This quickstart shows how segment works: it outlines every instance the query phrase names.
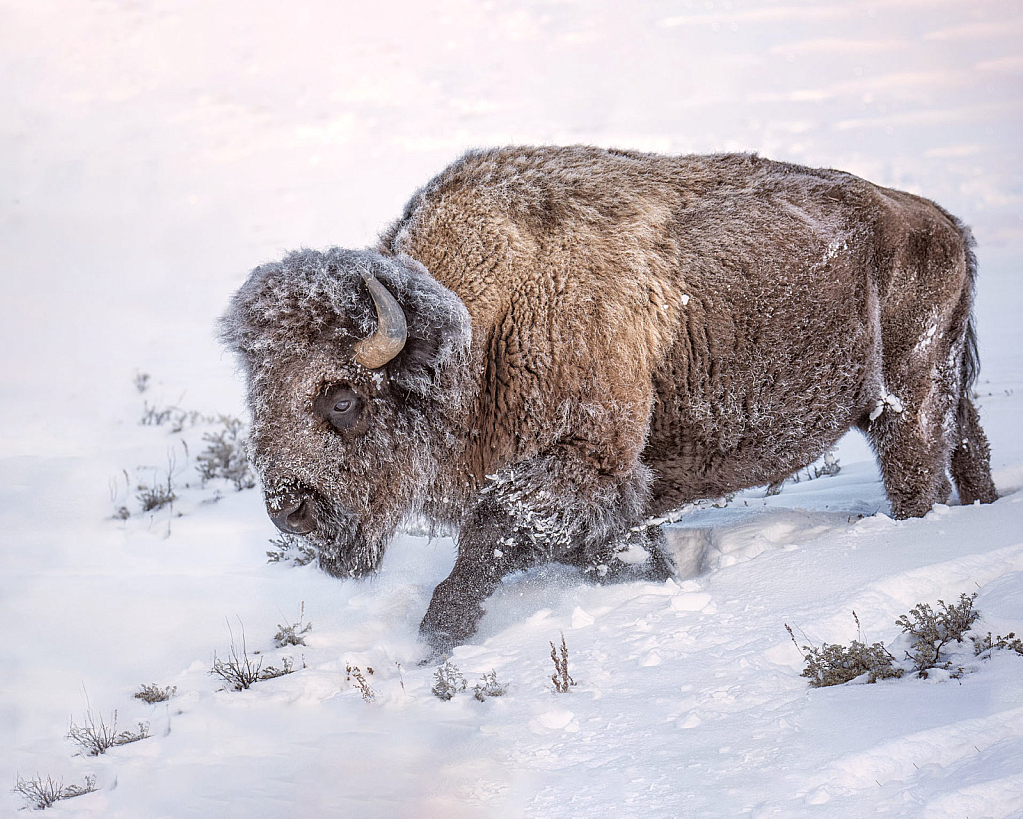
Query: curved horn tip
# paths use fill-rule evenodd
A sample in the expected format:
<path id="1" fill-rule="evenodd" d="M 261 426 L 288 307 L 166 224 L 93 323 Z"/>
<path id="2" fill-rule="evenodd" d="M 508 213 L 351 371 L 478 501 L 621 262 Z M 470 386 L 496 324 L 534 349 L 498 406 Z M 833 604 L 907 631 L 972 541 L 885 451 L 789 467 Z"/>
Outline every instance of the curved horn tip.
<path id="1" fill-rule="evenodd" d="M 403 310 L 394 297 L 379 280 L 367 271 L 360 271 L 375 306 L 378 322 L 377 330 L 373 334 L 359 342 L 355 348 L 355 358 L 358 363 L 368 369 L 377 369 L 385 365 L 401 352 L 407 342 L 407 323 Z"/>

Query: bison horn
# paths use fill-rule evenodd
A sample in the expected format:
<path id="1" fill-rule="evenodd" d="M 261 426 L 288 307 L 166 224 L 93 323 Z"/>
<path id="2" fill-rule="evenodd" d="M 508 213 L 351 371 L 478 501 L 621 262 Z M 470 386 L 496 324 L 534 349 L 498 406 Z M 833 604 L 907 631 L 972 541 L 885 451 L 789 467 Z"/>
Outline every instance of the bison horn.
<path id="1" fill-rule="evenodd" d="M 405 315 L 397 301 L 379 281 L 370 272 L 363 272 L 362 275 L 375 306 L 378 322 L 377 330 L 370 336 L 359 342 L 355 347 L 355 358 L 358 363 L 369 369 L 376 369 L 385 365 L 401 352 L 407 340 L 407 325 Z"/>

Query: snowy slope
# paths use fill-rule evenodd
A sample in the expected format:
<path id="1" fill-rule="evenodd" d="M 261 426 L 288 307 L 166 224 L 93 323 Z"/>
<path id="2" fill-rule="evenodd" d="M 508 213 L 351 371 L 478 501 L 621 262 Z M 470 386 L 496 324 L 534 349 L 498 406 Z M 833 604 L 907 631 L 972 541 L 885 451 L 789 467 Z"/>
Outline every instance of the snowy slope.
<path id="1" fill-rule="evenodd" d="M 47 775 L 72 783 L 95 775 L 98 791 L 51 807 L 51 815 L 91 817 L 381 817 L 628 816 L 1023 817 L 1023 658 L 1005 651 L 978 661 L 964 644 L 954 659 L 968 672 L 810 690 L 785 623 L 816 643 L 856 638 L 855 610 L 867 639 L 905 650 L 895 619 L 916 604 L 977 592 L 978 632 L 1023 632 L 1023 361 L 1018 327 L 1023 230 L 1023 13 L 1011 3 L 893 2 L 461 2 L 384 4 L 86 0 L 0 1 L 0 343 L 0 615 L 9 632 L 0 653 L 1 782 Z M 981 408 L 1001 499 L 991 506 L 938 508 L 921 520 L 892 522 L 869 450 L 858 436 L 842 442 L 840 475 L 792 484 L 770 499 L 759 489 L 681 521 L 678 538 L 701 550 L 702 573 L 670 583 L 596 587 L 557 566 L 510 579 L 491 600 L 478 636 L 451 658 L 472 685 L 493 669 L 508 688 L 503 698 L 438 700 L 415 633 L 432 591 L 454 560 L 452 541 L 400 536 L 374 579 L 338 582 L 313 569 L 265 562 L 274 534 L 257 491 L 199 482 L 195 463 L 215 422 L 140 426 L 147 407 L 242 415 L 242 385 L 213 337 L 212 323 L 248 269 L 295 246 L 367 245 L 418 185 L 468 147 L 509 142 L 582 142 L 666 151 L 755 150 L 774 158 L 844 169 L 934 198 L 972 224 L 980 244 Z M 297 672 L 235 693 L 208 672 L 242 634 L 252 657 L 295 658 Z M 125 729 L 148 720 L 152 736 L 99 757 L 81 757 L 63 735 L 90 710 Z M 171 471 L 179 497 L 171 508 L 140 513 L 134 487 Z M 575 688 L 554 693 L 549 644 L 565 633 Z M 297 622 L 303 602 L 307 646 L 274 649 L 277 624 Z M 177 686 L 169 703 L 151 706 L 131 698 L 141 683 Z M 360 667 L 376 695 L 365 703 L 346 666 Z M 25 802 L 0 788 L 0 815 L 14 814 Z M 144 393 L 132 384 L 136 371 L 153 375 Z"/>

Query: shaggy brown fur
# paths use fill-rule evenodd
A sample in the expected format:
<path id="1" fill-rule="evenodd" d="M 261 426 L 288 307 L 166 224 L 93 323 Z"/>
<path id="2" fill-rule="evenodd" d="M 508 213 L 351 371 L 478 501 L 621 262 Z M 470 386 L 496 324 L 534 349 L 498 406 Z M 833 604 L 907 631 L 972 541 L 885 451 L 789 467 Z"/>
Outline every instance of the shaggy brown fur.
<path id="1" fill-rule="evenodd" d="M 613 574 L 623 549 L 647 547 L 659 572 L 658 532 L 635 527 L 646 517 L 694 500 L 780 480 L 818 458 L 853 425 L 863 430 L 875 448 L 894 515 L 915 517 L 949 496 L 948 469 L 964 502 L 995 500 L 987 444 L 968 394 L 978 365 L 971 313 L 975 266 L 968 229 L 933 203 L 832 170 L 814 170 L 741 155 L 669 157 L 584 147 L 471 151 L 417 193 L 374 251 L 303 252 L 255 270 L 225 318 L 225 336 L 241 354 L 250 378 L 254 450 L 272 515 L 304 498 L 323 566 L 340 574 L 375 568 L 386 541 L 403 517 L 415 513 L 459 528 L 459 555 L 451 576 L 438 587 L 423 624 L 424 634 L 440 648 L 472 635 L 483 600 L 505 573 L 538 560 L 559 559 Z M 372 310 L 357 270 L 369 266 L 406 310 L 411 338 L 406 350 L 380 371 L 369 372 L 353 362 L 350 348 L 373 329 Z M 365 398 L 358 432 L 333 430 L 311 411 L 312 402 L 339 384 Z"/>

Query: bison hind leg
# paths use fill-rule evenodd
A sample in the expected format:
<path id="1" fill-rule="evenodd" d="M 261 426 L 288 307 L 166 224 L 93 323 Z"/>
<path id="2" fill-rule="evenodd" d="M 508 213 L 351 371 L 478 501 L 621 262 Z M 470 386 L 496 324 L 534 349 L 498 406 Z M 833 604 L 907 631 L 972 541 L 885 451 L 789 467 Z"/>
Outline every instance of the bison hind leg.
<path id="1" fill-rule="evenodd" d="M 962 504 L 969 505 L 975 502 L 988 503 L 997 500 L 997 495 L 990 471 L 990 448 L 985 434 L 980 425 L 977 411 L 971 399 L 965 395 L 960 398 L 957 416 L 958 439 L 952 449 L 951 462 L 951 470 Z"/>
<path id="2" fill-rule="evenodd" d="M 952 487 L 945 473 L 944 464 L 939 460 L 929 456 L 922 448 L 901 446 L 896 442 L 889 446 L 876 447 L 886 492 L 890 502 L 893 516 L 898 519 L 922 517 L 937 503 L 946 503 Z"/>
<path id="3" fill-rule="evenodd" d="M 625 582 L 641 580 L 658 582 L 673 576 L 674 572 L 667 556 L 666 537 L 660 525 L 641 526 L 632 530 L 623 538 L 606 541 L 597 548 L 580 549 L 566 555 L 560 562 L 578 567 L 589 577 L 600 583 Z"/>
<path id="4" fill-rule="evenodd" d="M 953 379 L 931 378 L 925 386 L 921 380 L 903 384 L 902 395 L 909 396 L 909 400 L 894 405 L 880 401 L 871 419 L 861 424 L 875 449 L 894 516 L 900 518 L 923 516 L 936 503 L 946 503 L 951 492 L 950 471 L 962 503 L 971 504 L 977 500 L 986 503 L 998 498 L 990 474 L 990 450 L 975 407 L 967 395 L 948 383 Z"/>
<path id="5" fill-rule="evenodd" d="M 944 431 L 942 420 L 950 409 L 952 396 L 936 382 L 921 383 L 922 379 L 915 384 L 903 384 L 891 394 L 885 389 L 875 408 L 859 425 L 866 433 L 876 454 L 893 516 L 900 519 L 923 516 L 937 503 L 946 503 L 951 492 L 951 484 L 947 475 L 950 457 L 950 443 Z"/>

